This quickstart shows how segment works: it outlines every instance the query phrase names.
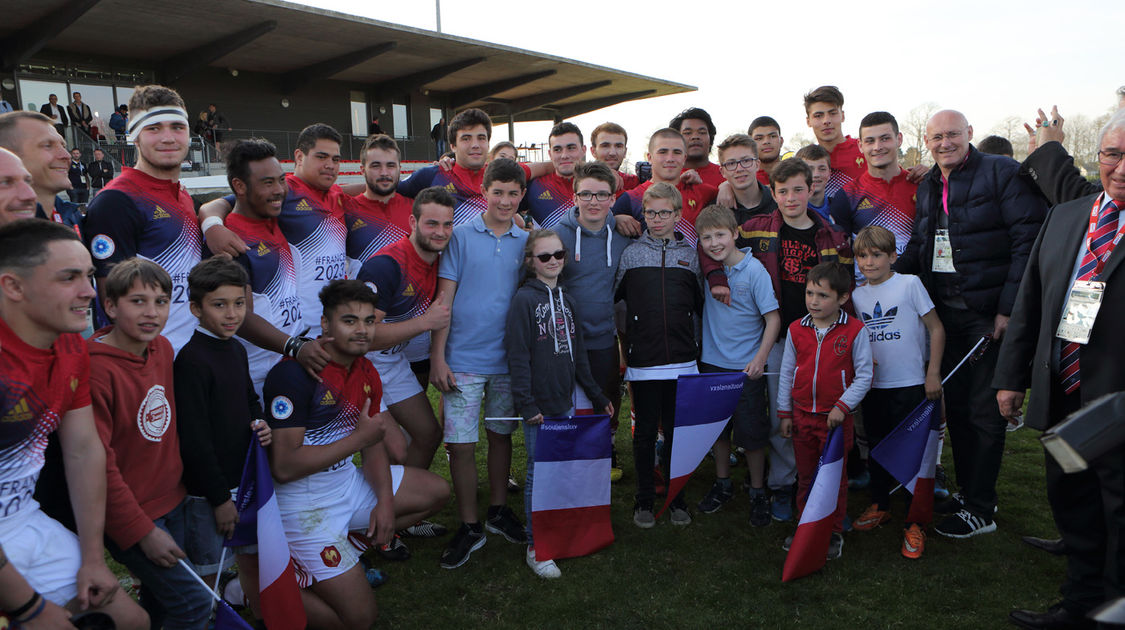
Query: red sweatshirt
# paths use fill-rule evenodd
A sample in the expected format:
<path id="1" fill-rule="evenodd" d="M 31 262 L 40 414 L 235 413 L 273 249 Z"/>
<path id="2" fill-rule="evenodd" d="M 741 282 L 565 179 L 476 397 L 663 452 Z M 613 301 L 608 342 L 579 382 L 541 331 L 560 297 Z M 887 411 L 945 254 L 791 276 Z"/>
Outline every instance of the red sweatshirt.
<path id="1" fill-rule="evenodd" d="M 98 341 L 113 328 L 107 326 L 88 340 L 91 373 L 90 382 L 91 397 L 97 428 L 106 450 L 107 486 L 105 532 L 120 548 L 126 549 L 137 543 L 155 527 L 153 520 L 166 514 L 184 499 L 186 492 L 182 482 L 183 470 L 175 421 L 175 407 L 173 393 L 173 351 L 169 342 L 161 335 L 151 342 L 143 358 Z"/>

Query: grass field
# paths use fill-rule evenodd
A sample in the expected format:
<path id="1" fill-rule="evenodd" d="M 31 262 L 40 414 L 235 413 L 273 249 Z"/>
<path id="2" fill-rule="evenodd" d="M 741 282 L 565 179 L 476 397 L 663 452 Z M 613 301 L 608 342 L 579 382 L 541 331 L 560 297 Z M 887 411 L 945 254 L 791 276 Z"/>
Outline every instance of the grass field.
<path id="1" fill-rule="evenodd" d="M 632 524 L 633 475 L 626 406 L 617 442 L 626 477 L 612 488 L 612 511 L 616 540 L 609 548 L 589 557 L 559 561 L 564 577 L 550 581 L 538 579 L 524 563 L 524 548 L 495 535 L 458 570 L 441 570 L 438 559 L 450 537 L 434 540 L 407 539 L 414 557 L 403 563 L 378 563 L 392 578 L 376 591 L 380 609 L 380 628 L 607 628 L 618 630 L 638 628 L 886 628 L 937 629 L 1006 627 L 1006 615 L 1013 606 L 1041 609 L 1055 600 L 1064 571 L 1064 561 L 1022 544 L 1020 535 L 1055 536 L 1043 483 L 1043 454 L 1034 432 L 1024 429 L 1009 435 L 999 486 L 998 532 L 966 540 L 947 539 L 931 532 L 923 558 L 912 562 L 900 556 L 902 499 L 896 494 L 892 509 L 896 520 L 873 531 L 846 533 L 843 556 L 821 572 L 789 584 L 781 583 L 782 540 L 796 528 L 794 523 L 773 523 L 761 529 L 748 525 L 749 499 L 741 492 L 717 514 L 695 514 L 694 506 L 714 481 L 713 463 L 706 459 L 686 488 L 694 522 L 686 528 L 673 527 L 664 515 L 653 530 L 640 530 Z M 864 491 L 849 494 L 849 514 L 856 517 L 868 503 Z M 477 455 L 481 481 L 479 505 L 486 504 L 483 438 Z M 516 472 L 522 480 L 524 456 L 520 431 L 514 436 Z M 452 503 L 434 519 L 453 528 L 457 524 Z M 447 461 L 439 449 L 433 470 L 448 478 Z M 509 505 L 522 517 L 522 493 L 510 497 Z M 746 471 L 740 466 L 732 472 L 737 487 Z M 952 459 L 947 451 L 943 458 L 952 479 Z"/>

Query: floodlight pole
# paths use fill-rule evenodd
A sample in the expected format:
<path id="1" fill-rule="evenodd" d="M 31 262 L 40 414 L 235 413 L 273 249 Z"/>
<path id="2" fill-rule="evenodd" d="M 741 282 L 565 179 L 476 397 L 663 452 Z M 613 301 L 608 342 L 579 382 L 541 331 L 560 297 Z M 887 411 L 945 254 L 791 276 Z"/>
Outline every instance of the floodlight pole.
<path id="1" fill-rule="evenodd" d="M 436 32 L 441 34 L 440 2 L 440 0 L 435 0 L 436 20 Z"/>

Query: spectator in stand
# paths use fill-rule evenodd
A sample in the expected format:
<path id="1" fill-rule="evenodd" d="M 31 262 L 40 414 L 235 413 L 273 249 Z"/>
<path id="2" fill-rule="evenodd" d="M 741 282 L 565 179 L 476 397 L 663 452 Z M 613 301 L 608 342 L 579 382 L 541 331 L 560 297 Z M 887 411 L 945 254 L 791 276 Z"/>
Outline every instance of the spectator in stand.
<path id="1" fill-rule="evenodd" d="M 40 112 L 48 117 L 58 133 L 65 138 L 68 119 L 65 108 L 58 105 L 58 98 L 56 94 L 50 94 L 48 103 L 41 106 Z"/>
<path id="2" fill-rule="evenodd" d="M 128 106 L 121 103 L 110 117 L 109 126 L 115 133 L 117 143 L 123 143 L 126 139 L 126 131 L 128 119 Z"/>
<path id="3" fill-rule="evenodd" d="M 94 160 L 87 164 L 86 166 L 90 184 L 89 198 L 93 199 L 100 191 L 115 175 L 113 164 L 106 159 L 104 151 L 99 148 L 93 151 Z"/>
<path id="4" fill-rule="evenodd" d="M 232 129 L 228 120 L 222 113 L 218 111 L 215 102 L 208 105 L 207 116 L 207 122 L 211 130 L 213 141 L 216 145 L 222 142 L 222 131 L 231 131 Z"/>
<path id="5" fill-rule="evenodd" d="M 68 176 L 71 186 L 67 191 L 67 195 L 72 203 L 86 203 L 89 199 L 89 193 L 88 174 L 86 165 L 82 161 L 81 149 L 76 148 L 71 150 L 70 154 L 71 158 L 68 169 Z"/>
<path id="6" fill-rule="evenodd" d="M 369 126 L 368 135 L 379 135 L 384 133 L 379 123 L 379 117 L 374 117 L 371 122 Z"/>
<path id="7" fill-rule="evenodd" d="M 78 130 L 80 130 L 90 137 L 91 134 L 91 124 L 93 120 L 93 116 L 91 108 L 87 104 L 82 101 L 82 97 L 80 92 L 73 92 L 73 102 L 67 107 L 67 113 L 72 125 Z"/>
<path id="8" fill-rule="evenodd" d="M 445 153 L 447 146 L 447 142 L 446 138 L 448 134 L 445 119 L 443 116 L 434 126 L 431 131 L 431 137 L 434 141 L 436 146 L 436 153 L 438 160 Z"/>
<path id="9" fill-rule="evenodd" d="M 5 99 L 0 98 L 0 114 L 9 112 L 14 111 L 14 109 L 10 102 Z"/>

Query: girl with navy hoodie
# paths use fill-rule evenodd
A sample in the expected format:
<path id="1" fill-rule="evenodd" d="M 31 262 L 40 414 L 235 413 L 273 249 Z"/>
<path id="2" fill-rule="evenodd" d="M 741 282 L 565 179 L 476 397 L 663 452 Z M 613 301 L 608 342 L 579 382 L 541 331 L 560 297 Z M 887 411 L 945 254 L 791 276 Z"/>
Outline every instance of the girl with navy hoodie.
<path id="1" fill-rule="evenodd" d="M 568 254 L 557 234 L 549 230 L 536 230 L 528 236 L 524 258 L 527 277 L 513 298 L 507 320 L 506 346 L 514 406 L 524 420 L 525 445 L 527 453 L 527 473 L 524 489 L 528 544 L 526 562 L 536 574 L 545 578 L 558 578 L 562 574 L 553 560 L 536 561 L 531 528 L 531 514 L 535 442 L 544 417 L 573 415 L 575 384 L 581 385 L 596 409 L 602 409 L 612 417 L 613 407 L 596 383 L 591 373 L 580 327 L 576 325 L 573 300 L 557 284 Z"/>

